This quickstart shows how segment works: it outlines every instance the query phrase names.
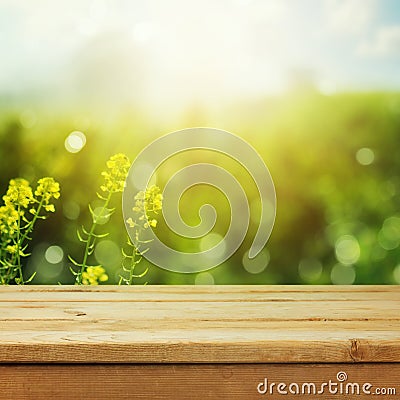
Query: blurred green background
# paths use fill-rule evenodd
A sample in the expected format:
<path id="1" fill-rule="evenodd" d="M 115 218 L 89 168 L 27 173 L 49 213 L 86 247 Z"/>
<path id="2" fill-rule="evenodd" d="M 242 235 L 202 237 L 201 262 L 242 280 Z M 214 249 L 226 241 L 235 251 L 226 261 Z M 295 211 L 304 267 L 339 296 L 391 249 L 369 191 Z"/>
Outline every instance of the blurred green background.
<path id="1" fill-rule="evenodd" d="M 248 141 L 262 156 L 271 172 L 277 192 L 277 215 L 274 229 L 266 248 L 251 262 L 246 257 L 257 223 L 257 200 L 252 193 L 248 194 L 254 215 L 247 237 L 236 254 L 220 266 L 200 274 L 177 274 L 151 266 L 148 274 L 136 283 L 165 284 L 400 284 L 400 45 L 400 7 L 397 1 L 304 1 L 227 1 L 220 5 L 174 1 L 167 7 L 160 2 L 149 3 L 92 1 L 73 2 L 64 14 L 51 2 L 0 2 L 0 21 L 4 34 L 0 42 L 3 57 L 0 76 L 0 192 L 4 193 L 11 178 L 21 176 L 35 183 L 41 176 L 52 176 L 61 183 L 62 197 L 56 204 L 56 213 L 38 225 L 30 245 L 31 255 L 25 266 L 27 276 L 37 269 L 33 284 L 72 283 L 67 254 L 79 258 L 83 251 L 76 237 L 76 229 L 90 220 L 87 203 L 94 203 L 106 160 L 115 152 L 125 152 L 132 161 L 142 148 L 158 137 L 172 131 L 195 126 L 210 126 L 230 131 Z M 99 231 L 109 231 L 110 235 L 98 242 L 94 254 L 96 261 L 104 266 L 110 276 L 109 283 L 117 283 L 121 262 L 121 248 L 127 240 L 120 208 L 121 197 L 115 196 L 117 212 Z M 227 214 L 223 197 L 217 196 L 207 199 L 206 192 L 195 188 L 183 201 L 182 212 L 189 220 L 196 221 L 199 204 L 209 200 L 219 211 L 222 222 L 215 227 L 219 233 Z M 177 240 L 175 246 L 186 250 L 184 241 Z M 219 163 L 218 158 L 207 155 L 207 161 Z M 147 267 L 144 260 L 137 271 Z M 159 235 L 167 234 L 160 225 Z"/>

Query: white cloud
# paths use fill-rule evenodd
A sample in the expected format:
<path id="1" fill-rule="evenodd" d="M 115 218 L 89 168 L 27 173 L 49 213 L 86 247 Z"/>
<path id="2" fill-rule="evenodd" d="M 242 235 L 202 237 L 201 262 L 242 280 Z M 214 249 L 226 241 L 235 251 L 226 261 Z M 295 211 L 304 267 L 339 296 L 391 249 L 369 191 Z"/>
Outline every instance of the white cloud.
<path id="1" fill-rule="evenodd" d="M 334 31 L 345 34 L 351 33 L 352 34 L 362 34 L 372 21 L 376 8 L 376 0 L 325 0 L 325 11 L 328 24 L 328 27 Z"/>
<path id="2" fill-rule="evenodd" d="M 379 57 L 383 57 L 400 56 L 400 25 L 396 25 L 392 26 L 388 26 L 380 28 L 375 34 L 371 40 L 362 42 L 359 46 L 357 50 L 357 54 L 364 56 Z"/>

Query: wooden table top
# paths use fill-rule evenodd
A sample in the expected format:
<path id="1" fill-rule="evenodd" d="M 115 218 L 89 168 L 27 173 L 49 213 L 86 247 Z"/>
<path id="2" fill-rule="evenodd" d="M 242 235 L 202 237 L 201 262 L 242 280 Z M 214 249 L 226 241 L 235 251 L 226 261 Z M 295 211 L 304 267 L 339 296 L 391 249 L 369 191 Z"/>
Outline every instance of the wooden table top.
<path id="1" fill-rule="evenodd" d="M 240 363 L 293 363 L 400 362 L 400 286 L 137 286 L 131 287 L 109 286 L 88 287 L 76 286 L 1 286 L 0 291 L 0 363 Z"/>

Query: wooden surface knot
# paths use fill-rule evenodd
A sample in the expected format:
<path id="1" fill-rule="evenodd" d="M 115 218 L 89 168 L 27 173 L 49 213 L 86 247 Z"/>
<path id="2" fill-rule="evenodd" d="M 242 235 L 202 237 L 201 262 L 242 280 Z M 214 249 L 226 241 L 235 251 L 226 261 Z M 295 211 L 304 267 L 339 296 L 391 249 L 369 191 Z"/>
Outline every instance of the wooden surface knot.
<path id="1" fill-rule="evenodd" d="M 355 362 L 358 362 L 363 361 L 363 352 L 361 344 L 361 341 L 358 339 L 350 339 L 350 355 L 351 359 Z"/>

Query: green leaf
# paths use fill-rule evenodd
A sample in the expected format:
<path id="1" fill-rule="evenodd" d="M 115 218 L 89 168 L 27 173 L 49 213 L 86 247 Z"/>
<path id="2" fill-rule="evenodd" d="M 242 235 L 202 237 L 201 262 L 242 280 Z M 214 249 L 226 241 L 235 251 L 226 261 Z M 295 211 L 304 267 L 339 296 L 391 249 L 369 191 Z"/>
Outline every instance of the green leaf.
<path id="1" fill-rule="evenodd" d="M 87 242 L 87 239 L 83 239 L 79 231 L 79 229 L 77 229 L 77 236 L 79 241 L 85 243 Z"/>
<path id="2" fill-rule="evenodd" d="M 91 235 L 97 238 L 103 238 L 108 236 L 109 234 L 110 233 L 98 234 L 94 234 L 94 233 Z"/>
<path id="3" fill-rule="evenodd" d="M 98 198 L 102 200 L 107 201 L 107 198 L 103 196 L 97 192 L 96 194 Z"/>
<path id="4" fill-rule="evenodd" d="M 121 252 L 124 258 L 131 259 L 133 258 L 133 255 L 130 255 L 126 254 L 124 249 L 122 248 L 121 247 Z"/>
<path id="5" fill-rule="evenodd" d="M 28 280 L 25 281 L 25 283 L 30 283 L 32 281 L 36 274 L 36 271 L 35 271 Z"/>
<path id="6" fill-rule="evenodd" d="M 85 228 L 83 225 L 81 227 L 82 231 L 85 235 L 89 236 L 90 234 Z"/>
<path id="7" fill-rule="evenodd" d="M 75 266 L 82 267 L 83 265 L 74 260 L 69 254 L 68 257 L 68 258 Z"/>
<path id="8" fill-rule="evenodd" d="M 147 267 L 143 273 L 139 274 L 132 275 L 134 276 L 132 277 L 139 278 L 140 278 L 144 276 L 148 273 L 149 268 Z"/>

